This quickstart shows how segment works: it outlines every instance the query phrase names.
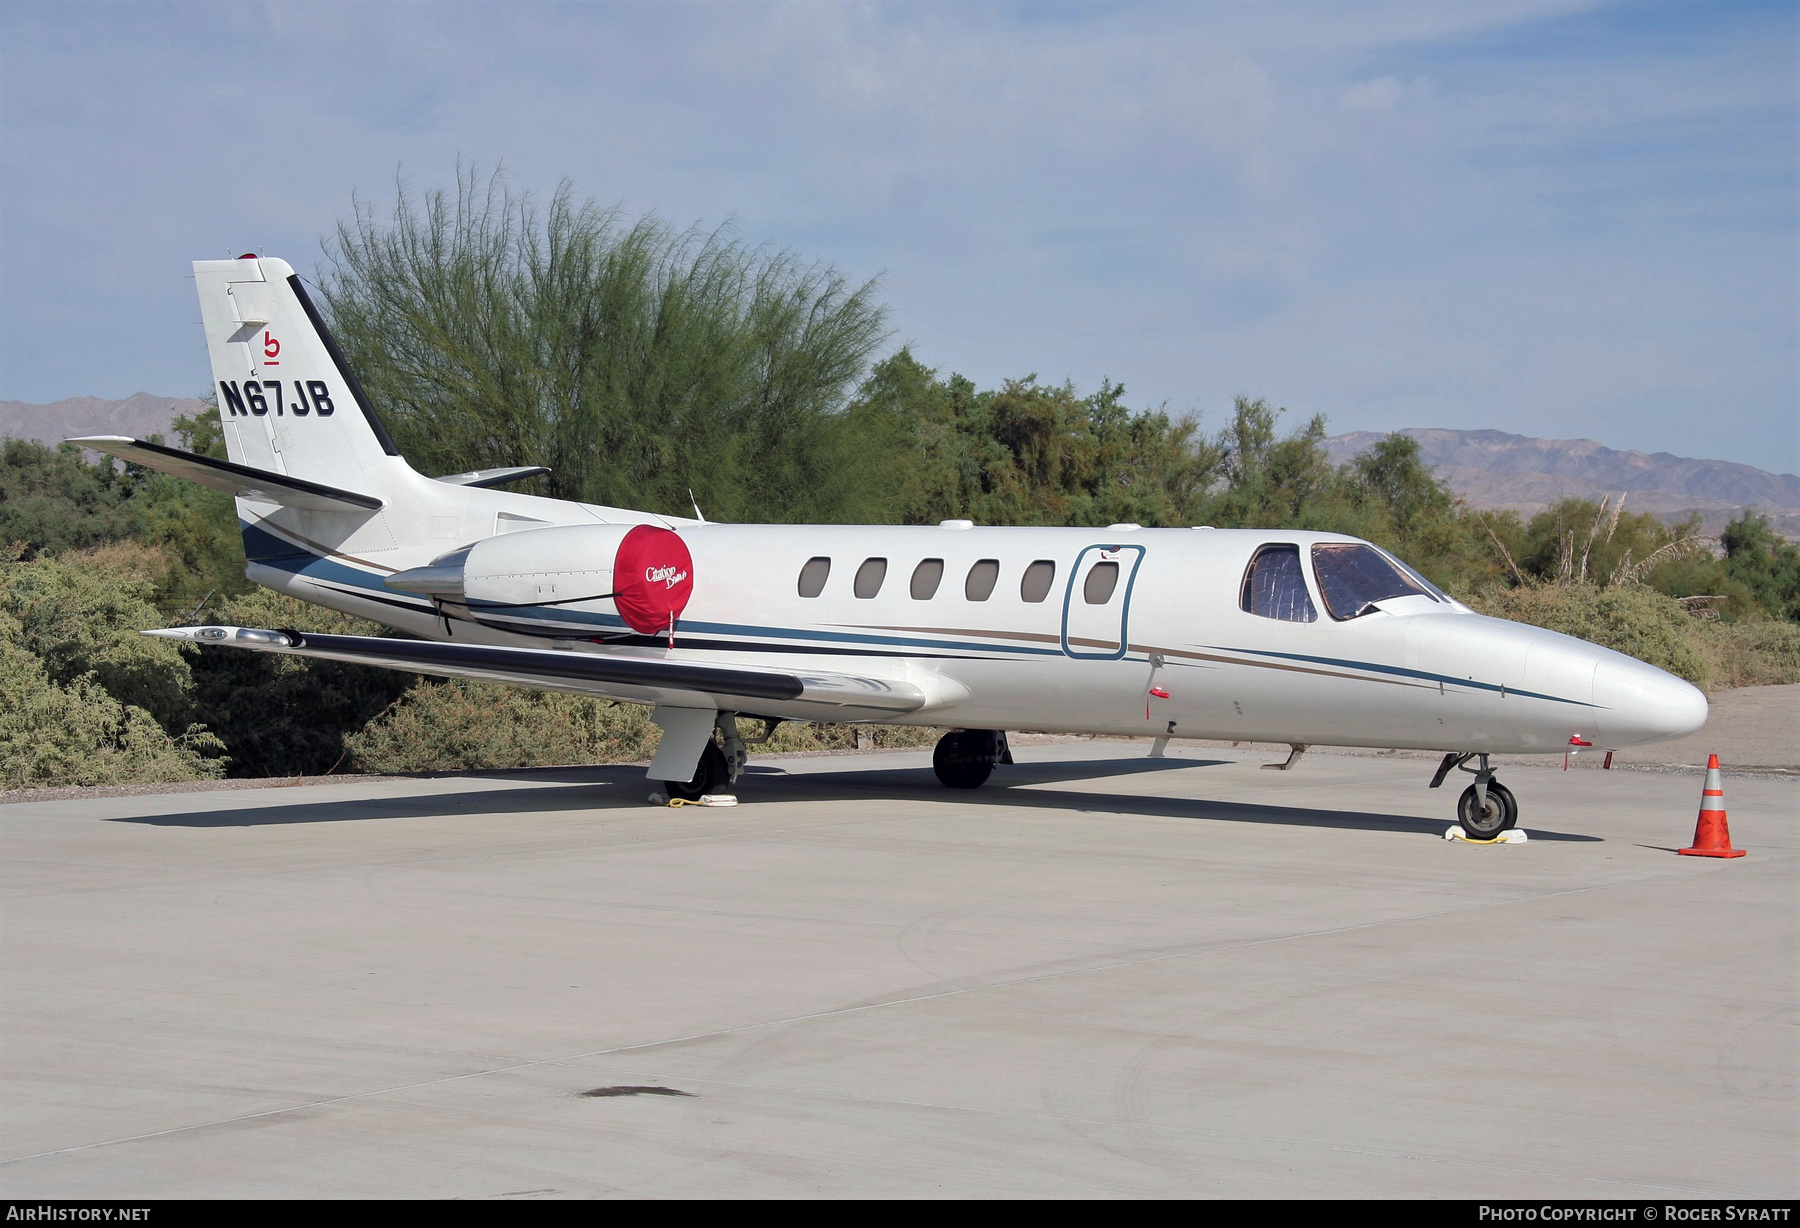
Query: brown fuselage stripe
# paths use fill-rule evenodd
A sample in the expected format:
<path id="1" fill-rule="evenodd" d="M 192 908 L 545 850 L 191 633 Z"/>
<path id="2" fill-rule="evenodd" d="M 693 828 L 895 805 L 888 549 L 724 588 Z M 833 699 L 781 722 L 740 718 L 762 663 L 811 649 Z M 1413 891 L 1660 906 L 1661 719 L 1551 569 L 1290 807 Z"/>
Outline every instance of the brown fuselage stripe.
<path id="1" fill-rule="evenodd" d="M 282 537 L 296 544 L 308 548 L 311 552 L 332 558 L 360 564 L 367 567 L 395 574 L 401 569 L 342 553 L 328 546 L 311 540 L 283 526 L 276 526 L 266 519 L 256 523 L 258 527 L 274 536 Z"/>

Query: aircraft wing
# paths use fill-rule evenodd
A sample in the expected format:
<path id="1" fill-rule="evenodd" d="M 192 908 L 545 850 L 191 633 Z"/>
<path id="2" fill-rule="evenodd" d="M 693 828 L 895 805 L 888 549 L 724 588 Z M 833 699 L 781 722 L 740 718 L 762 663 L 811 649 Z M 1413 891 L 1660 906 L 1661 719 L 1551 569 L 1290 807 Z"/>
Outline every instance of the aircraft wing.
<path id="1" fill-rule="evenodd" d="M 908 714 L 928 705 L 927 693 L 914 683 L 824 671 L 767 669 L 753 666 L 719 665 L 623 653 L 507 647 L 221 626 L 155 629 L 143 633 L 193 643 L 370 665 L 412 672 L 582 693 L 639 702 L 699 706 L 698 700 L 724 710 L 815 720 L 865 720 Z"/>
<path id="2" fill-rule="evenodd" d="M 321 511 L 379 511 L 385 502 L 379 498 L 122 436 L 76 437 L 65 441 L 242 497 L 303 509 Z"/>

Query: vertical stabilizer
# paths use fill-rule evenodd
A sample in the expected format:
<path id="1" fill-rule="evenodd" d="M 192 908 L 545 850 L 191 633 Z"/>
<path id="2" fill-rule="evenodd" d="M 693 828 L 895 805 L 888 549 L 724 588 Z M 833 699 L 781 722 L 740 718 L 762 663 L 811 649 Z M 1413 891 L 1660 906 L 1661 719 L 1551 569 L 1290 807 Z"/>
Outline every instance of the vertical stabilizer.
<path id="1" fill-rule="evenodd" d="M 400 456 L 291 266 L 278 258 L 247 258 L 193 263 L 228 456 L 239 464 L 312 481 L 347 485 L 366 470 Z"/>

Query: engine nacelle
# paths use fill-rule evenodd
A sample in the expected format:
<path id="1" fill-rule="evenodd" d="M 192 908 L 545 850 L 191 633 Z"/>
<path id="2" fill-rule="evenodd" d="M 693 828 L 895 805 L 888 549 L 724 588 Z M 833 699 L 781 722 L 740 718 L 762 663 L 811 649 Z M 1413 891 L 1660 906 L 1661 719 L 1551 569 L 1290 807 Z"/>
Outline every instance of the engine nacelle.
<path id="1" fill-rule="evenodd" d="M 423 567 L 400 572 L 384 581 L 392 589 L 426 594 L 467 606 L 478 618 L 484 611 L 578 609 L 617 614 L 634 632 L 652 634 L 670 630 L 692 596 L 694 563 L 685 543 L 677 532 L 655 525 L 591 524 L 549 527 L 493 536 Z"/>

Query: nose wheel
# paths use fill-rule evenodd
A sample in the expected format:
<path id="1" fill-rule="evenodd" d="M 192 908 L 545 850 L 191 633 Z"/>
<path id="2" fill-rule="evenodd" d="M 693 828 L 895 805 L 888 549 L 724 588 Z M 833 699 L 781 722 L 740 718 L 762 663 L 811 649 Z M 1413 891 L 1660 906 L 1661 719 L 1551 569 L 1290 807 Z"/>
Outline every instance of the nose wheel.
<path id="1" fill-rule="evenodd" d="M 1457 808 L 1457 820 L 1470 839 L 1492 840 L 1516 824 L 1518 813 L 1517 801 L 1508 788 L 1491 778 L 1486 785 L 1484 797 L 1479 796 L 1476 785 L 1470 785 L 1460 797 Z"/>
<path id="2" fill-rule="evenodd" d="M 1458 769 L 1472 773 L 1476 780 L 1462 793 L 1457 805 L 1457 820 L 1470 840 L 1491 840 L 1515 826 L 1519 813 L 1516 799 L 1510 790 L 1493 778 L 1488 754 L 1479 752 L 1450 752 L 1445 755 L 1429 787 L 1439 788 L 1451 770 Z M 1479 766 L 1468 766 L 1471 760 L 1477 761 Z"/>

